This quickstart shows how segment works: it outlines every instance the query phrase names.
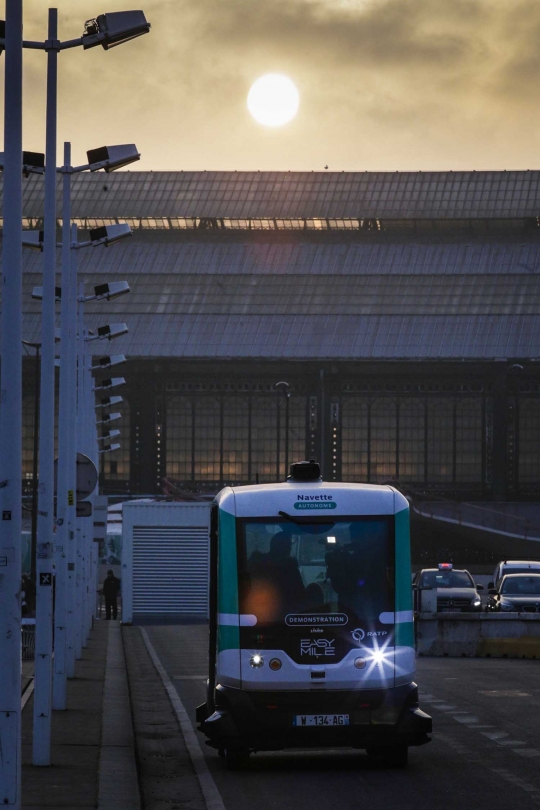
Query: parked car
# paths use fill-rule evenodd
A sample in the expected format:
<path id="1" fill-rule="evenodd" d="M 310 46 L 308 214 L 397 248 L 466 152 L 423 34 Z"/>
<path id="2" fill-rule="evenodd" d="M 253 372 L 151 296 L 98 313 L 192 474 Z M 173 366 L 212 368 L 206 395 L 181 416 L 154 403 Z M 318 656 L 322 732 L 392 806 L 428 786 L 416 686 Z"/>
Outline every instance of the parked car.
<path id="1" fill-rule="evenodd" d="M 488 588 L 492 588 L 497 587 L 499 580 L 506 574 L 512 573 L 517 574 L 536 573 L 540 574 L 540 561 L 535 561 L 503 560 L 498 563 L 495 569 L 493 577 L 493 581 L 488 584 Z"/>
<path id="2" fill-rule="evenodd" d="M 440 563 L 438 568 L 426 569 L 421 570 L 415 575 L 413 583 L 417 596 L 417 610 L 422 610 L 422 591 L 437 589 L 437 612 L 480 612 L 482 608 L 481 598 L 478 591 L 483 589 L 483 585 L 476 585 L 469 571 L 462 569 L 454 569 L 452 563 Z"/>
<path id="3" fill-rule="evenodd" d="M 540 613 L 540 573 L 518 574 L 506 574 L 500 579 L 497 587 L 489 588 L 487 608 L 488 611 L 531 613 Z"/>

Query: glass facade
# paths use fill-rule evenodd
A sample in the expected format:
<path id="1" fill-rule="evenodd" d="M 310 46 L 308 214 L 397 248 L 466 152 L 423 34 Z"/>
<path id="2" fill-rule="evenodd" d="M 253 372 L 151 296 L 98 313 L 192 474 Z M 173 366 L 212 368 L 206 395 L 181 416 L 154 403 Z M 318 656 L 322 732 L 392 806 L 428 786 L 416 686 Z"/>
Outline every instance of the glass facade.
<path id="1" fill-rule="evenodd" d="M 245 483 L 258 481 L 263 484 L 285 478 L 285 464 L 306 457 L 306 401 L 304 396 L 289 399 L 288 417 L 284 397 L 273 396 L 168 396 L 166 404 L 166 428 L 165 433 L 166 477 L 182 481 L 232 482 Z M 286 440 L 288 423 L 288 445 Z"/>
<path id="2" fill-rule="evenodd" d="M 519 444 L 519 450 L 518 479 L 520 483 L 540 483 L 540 399 L 531 397 L 524 397 L 519 404 L 518 430 Z"/>
<path id="3" fill-rule="evenodd" d="M 432 397 L 427 399 L 386 397 L 370 399 L 351 396 L 344 399 L 342 409 L 342 433 L 341 458 L 342 480 L 378 482 L 384 481 L 446 483 L 482 483 L 482 454 L 483 416 L 481 398 Z"/>

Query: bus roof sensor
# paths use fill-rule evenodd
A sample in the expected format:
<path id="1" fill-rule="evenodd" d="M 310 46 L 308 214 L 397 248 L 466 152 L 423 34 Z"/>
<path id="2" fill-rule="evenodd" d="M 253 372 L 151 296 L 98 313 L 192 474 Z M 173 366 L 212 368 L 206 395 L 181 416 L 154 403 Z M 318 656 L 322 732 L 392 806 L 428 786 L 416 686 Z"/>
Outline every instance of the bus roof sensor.
<path id="1" fill-rule="evenodd" d="M 290 475 L 288 476 L 288 480 L 297 481 L 316 481 L 321 479 L 321 474 L 320 465 L 312 459 L 311 460 L 298 462 L 291 464 L 290 469 Z"/>

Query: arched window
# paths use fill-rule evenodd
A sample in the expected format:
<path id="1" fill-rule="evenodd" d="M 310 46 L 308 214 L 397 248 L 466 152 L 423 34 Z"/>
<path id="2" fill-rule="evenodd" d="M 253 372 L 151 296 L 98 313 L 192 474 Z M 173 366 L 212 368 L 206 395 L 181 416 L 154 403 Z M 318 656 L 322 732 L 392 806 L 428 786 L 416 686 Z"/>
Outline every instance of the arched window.
<path id="1" fill-rule="evenodd" d="M 372 402 L 371 407 L 370 481 L 375 482 L 396 477 L 397 408 L 395 399 L 381 398 Z"/>
<path id="2" fill-rule="evenodd" d="M 191 481 L 193 476 L 192 463 L 193 433 L 193 416 L 192 403 L 188 398 L 179 396 L 171 396 L 167 398 L 165 431 L 166 439 L 166 476 L 181 481 Z"/>
<path id="3" fill-rule="evenodd" d="M 252 480 L 257 480 L 261 483 L 275 482 L 277 478 L 277 406 L 278 400 L 275 395 L 266 397 L 254 397 L 252 402 L 251 427 L 252 431 L 251 440 L 251 457 Z"/>
<path id="4" fill-rule="evenodd" d="M 454 399 L 438 397 L 428 401 L 428 482 L 449 482 L 453 481 L 454 417 Z"/>
<path id="5" fill-rule="evenodd" d="M 345 397 L 342 403 L 342 436 L 341 440 L 342 452 L 342 480 L 353 482 L 366 482 L 368 474 L 367 464 L 368 456 L 368 407 L 366 401 L 357 397 Z"/>
<path id="6" fill-rule="evenodd" d="M 518 477 L 520 483 L 540 483 L 540 402 L 539 398 L 525 397 L 519 401 L 519 439 L 518 458 L 519 462 Z"/>
<path id="7" fill-rule="evenodd" d="M 398 480 L 406 482 L 423 482 L 425 473 L 425 411 L 424 402 L 419 399 L 401 399 L 399 407 L 399 469 Z"/>
<path id="8" fill-rule="evenodd" d="M 247 400 L 237 397 L 231 397 L 224 400 L 223 421 L 223 480 L 231 482 L 248 481 L 249 465 L 249 408 Z"/>
<path id="9" fill-rule="evenodd" d="M 194 414 L 195 432 L 194 438 L 195 446 L 195 453 L 194 476 L 195 480 L 212 481 L 220 481 L 221 427 L 221 414 L 220 401 L 213 397 L 198 397 L 195 402 Z"/>
<path id="10" fill-rule="evenodd" d="M 456 463 L 455 480 L 459 482 L 480 482 L 482 477 L 482 403 L 480 398 L 467 398 L 457 402 L 456 410 L 456 433 L 455 437 L 456 451 Z"/>

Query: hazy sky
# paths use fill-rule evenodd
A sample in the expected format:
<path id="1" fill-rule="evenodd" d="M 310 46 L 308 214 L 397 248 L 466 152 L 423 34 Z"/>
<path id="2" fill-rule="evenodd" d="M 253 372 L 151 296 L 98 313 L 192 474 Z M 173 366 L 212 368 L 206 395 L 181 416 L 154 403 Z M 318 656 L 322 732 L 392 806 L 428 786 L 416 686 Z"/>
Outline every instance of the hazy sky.
<path id="1" fill-rule="evenodd" d="M 252 169 L 343 170 L 516 169 L 537 168 L 540 139 L 540 105 L 537 98 L 540 69 L 540 2 L 516 0 L 144 0 L 143 8 L 152 26 L 151 34 L 109 51 L 77 49 L 60 54 L 59 142 L 72 140 L 75 160 L 83 160 L 85 149 L 107 144 L 135 142 L 142 153 L 141 169 Z M 267 129 L 256 123 L 247 112 L 246 97 L 252 82 L 266 72 L 283 72 L 295 82 L 300 94 L 300 109 L 295 121 L 279 129 Z M 44 151 L 45 55 L 25 51 L 25 149 Z M 139 0 L 58 0 L 61 39 L 69 39 L 81 34 L 84 21 L 99 13 L 138 7 Z M 25 0 L 25 38 L 45 39 L 47 19 L 45 0 Z"/>

